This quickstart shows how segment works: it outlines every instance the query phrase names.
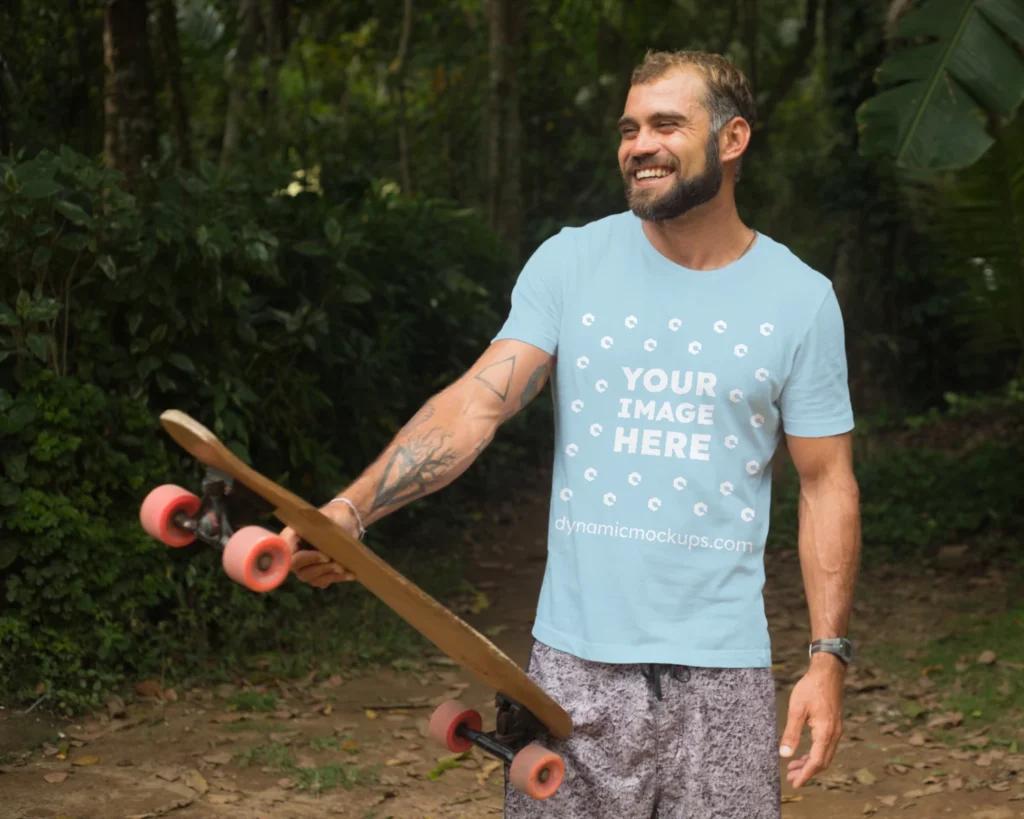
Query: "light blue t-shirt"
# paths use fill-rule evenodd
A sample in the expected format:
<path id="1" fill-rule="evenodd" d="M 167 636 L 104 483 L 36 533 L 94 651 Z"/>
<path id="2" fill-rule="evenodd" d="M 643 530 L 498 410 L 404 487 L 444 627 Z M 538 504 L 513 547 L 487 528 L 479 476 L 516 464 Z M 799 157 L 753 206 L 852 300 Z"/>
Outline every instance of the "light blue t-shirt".
<path id="1" fill-rule="evenodd" d="M 803 263 L 784 246 L 760 233 L 748 253 L 723 269 L 694 271 L 669 261 L 650 244 L 637 217 L 627 211 L 577 228 L 567 228 L 544 243 L 525 265 L 513 290 L 509 317 L 495 339 L 517 339 L 554 354 L 555 448 L 548 540 L 548 558 L 533 635 L 543 643 L 585 659 L 611 663 L 665 663 L 715 667 L 767 667 L 772 662 L 763 600 L 764 550 L 769 520 L 771 458 L 782 436 L 821 437 L 852 430 L 842 315 L 829 280 Z"/>

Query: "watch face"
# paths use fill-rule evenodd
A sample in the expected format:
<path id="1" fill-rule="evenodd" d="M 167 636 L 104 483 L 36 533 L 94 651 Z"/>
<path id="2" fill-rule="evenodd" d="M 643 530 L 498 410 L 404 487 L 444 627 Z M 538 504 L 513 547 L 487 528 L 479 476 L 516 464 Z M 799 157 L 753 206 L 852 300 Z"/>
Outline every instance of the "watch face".
<path id="1" fill-rule="evenodd" d="M 851 662 L 853 655 L 853 647 L 851 642 L 845 638 L 832 638 L 817 641 L 811 645 L 811 653 L 822 651 L 835 654 L 846 662 Z"/>

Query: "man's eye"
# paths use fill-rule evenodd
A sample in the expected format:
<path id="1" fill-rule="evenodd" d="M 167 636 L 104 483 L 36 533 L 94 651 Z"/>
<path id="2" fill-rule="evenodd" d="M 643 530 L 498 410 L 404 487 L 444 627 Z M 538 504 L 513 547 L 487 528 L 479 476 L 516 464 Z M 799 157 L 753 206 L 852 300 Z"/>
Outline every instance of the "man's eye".
<path id="1" fill-rule="evenodd" d="M 657 127 L 663 130 L 667 129 L 671 129 L 675 127 L 675 124 L 671 122 L 662 122 Z"/>
<path id="2" fill-rule="evenodd" d="M 632 128 L 626 128 L 621 130 L 621 136 L 624 138 L 628 138 L 636 135 L 636 129 Z"/>

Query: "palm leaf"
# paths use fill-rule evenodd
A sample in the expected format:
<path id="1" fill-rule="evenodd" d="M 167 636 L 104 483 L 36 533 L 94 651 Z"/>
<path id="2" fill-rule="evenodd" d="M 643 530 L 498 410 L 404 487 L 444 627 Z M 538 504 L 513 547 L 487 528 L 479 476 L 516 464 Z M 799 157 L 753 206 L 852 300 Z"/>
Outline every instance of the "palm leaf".
<path id="1" fill-rule="evenodd" d="M 978 160 L 995 141 L 986 128 L 989 116 L 1012 119 L 1024 95 L 1024 3 L 1019 0 L 929 0 L 903 17 L 892 36 L 915 43 L 891 54 L 880 66 L 874 79 L 882 90 L 858 108 L 857 119 L 861 134 L 860 149 L 863 155 L 888 154 L 902 167 L 933 170 L 962 168 Z"/>
<path id="2" fill-rule="evenodd" d="M 945 273 L 964 282 L 964 301 L 959 305 L 963 318 L 974 324 L 978 343 L 990 351 L 1016 355 L 1023 366 L 1024 344 L 1024 115 L 999 130 L 994 146 L 976 164 L 937 186 L 940 234 L 945 247 Z"/>

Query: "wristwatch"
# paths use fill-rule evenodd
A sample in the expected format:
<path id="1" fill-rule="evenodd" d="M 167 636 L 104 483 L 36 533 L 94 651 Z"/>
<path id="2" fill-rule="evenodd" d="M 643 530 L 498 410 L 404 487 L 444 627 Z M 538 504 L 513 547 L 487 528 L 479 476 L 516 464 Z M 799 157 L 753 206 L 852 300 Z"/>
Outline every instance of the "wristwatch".
<path id="1" fill-rule="evenodd" d="M 853 660 L 853 646 L 851 641 L 846 638 L 830 638 L 816 640 L 811 643 L 809 647 L 809 657 L 818 652 L 824 652 L 836 655 L 843 663 L 848 665 Z"/>

